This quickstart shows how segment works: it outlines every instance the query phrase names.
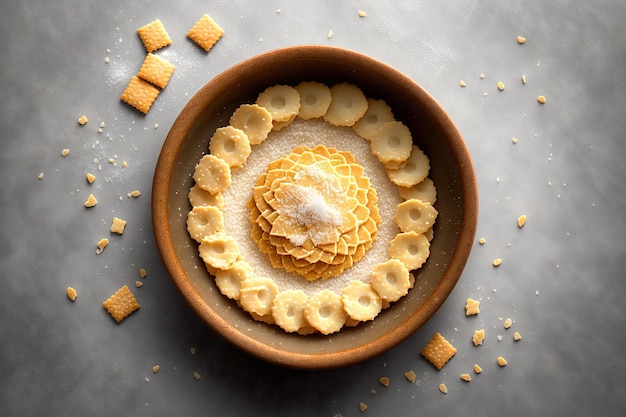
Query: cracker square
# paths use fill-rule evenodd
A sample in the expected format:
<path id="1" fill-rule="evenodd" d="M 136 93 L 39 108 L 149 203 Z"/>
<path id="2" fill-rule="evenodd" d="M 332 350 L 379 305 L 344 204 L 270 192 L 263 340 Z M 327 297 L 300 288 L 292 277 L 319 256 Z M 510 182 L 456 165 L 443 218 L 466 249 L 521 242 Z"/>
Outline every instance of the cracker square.
<path id="1" fill-rule="evenodd" d="M 159 94 L 159 89 L 148 82 L 137 77 L 138 76 L 133 76 L 126 88 L 120 97 L 120 99 L 145 114 L 146 114 Z"/>
<path id="2" fill-rule="evenodd" d="M 439 370 L 454 356 L 457 351 L 438 331 L 422 350 L 420 353 Z"/>
<path id="3" fill-rule="evenodd" d="M 225 31 L 207 14 L 204 14 L 192 27 L 188 32 L 187 36 L 206 51 L 208 52 L 221 37 Z"/>
<path id="4" fill-rule="evenodd" d="M 161 21 L 158 19 L 138 29 L 137 32 L 143 43 L 147 51 L 148 52 L 152 52 L 169 45 L 173 42 L 172 41 L 164 27 Z"/>
<path id="5" fill-rule="evenodd" d="M 124 285 L 106 300 L 103 304 L 103 306 L 115 320 L 118 323 L 135 311 L 141 307 L 130 290 L 127 285 Z"/>
<path id="6" fill-rule="evenodd" d="M 139 78 L 149 82 L 163 89 L 167 84 L 175 69 L 175 66 L 168 61 L 151 53 L 148 53 L 137 75 Z"/>

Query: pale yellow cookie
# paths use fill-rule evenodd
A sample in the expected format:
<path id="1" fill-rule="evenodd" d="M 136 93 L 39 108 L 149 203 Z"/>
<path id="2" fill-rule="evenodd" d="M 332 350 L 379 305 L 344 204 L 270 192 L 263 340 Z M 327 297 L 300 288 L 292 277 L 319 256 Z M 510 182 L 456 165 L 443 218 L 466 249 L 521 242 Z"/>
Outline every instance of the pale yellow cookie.
<path id="1" fill-rule="evenodd" d="M 304 316 L 304 309 L 308 300 L 308 296 L 301 290 L 288 290 L 279 293 L 274 299 L 271 311 L 276 324 L 287 332 L 296 332 L 309 325 Z"/>
<path id="2" fill-rule="evenodd" d="M 146 115 L 159 94 L 159 89 L 150 83 L 134 75 L 120 97 L 121 100 L 135 108 Z"/>
<path id="3" fill-rule="evenodd" d="M 215 272 L 215 281 L 221 293 L 231 299 L 239 299 L 241 286 L 244 281 L 253 277 L 255 273 L 249 263 L 244 260 L 238 260 L 231 265 L 227 270 L 223 270 L 217 269 Z"/>
<path id="4" fill-rule="evenodd" d="M 430 204 L 417 199 L 411 199 L 399 204 L 396 209 L 394 217 L 395 222 L 402 232 L 407 232 L 412 231 L 419 234 L 426 233 L 435 223 L 438 213 L 436 209 Z"/>
<path id="5" fill-rule="evenodd" d="M 169 35 L 165 29 L 160 19 L 156 19 L 156 20 L 138 29 L 137 32 L 145 47 L 148 52 L 152 52 L 166 46 L 170 45 L 172 41 Z"/>
<path id="6" fill-rule="evenodd" d="M 410 157 L 413 144 L 411 132 L 405 124 L 399 121 L 392 121 L 386 123 L 373 134 L 370 139 L 371 153 L 377 157 L 381 162 L 388 166 L 397 166 L 408 159 Z"/>
<path id="7" fill-rule="evenodd" d="M 366 113 L 353 126 L 354 131 L 361 137 L 365 139 L 370 140 L 376 131 L 381 128 L 384 124 L 395 120 L 394 116 L 391 109 L 384 100 L 378 100 L 369 98 L 367 99 L 368 107 Z"/>
<path id="8" fill-rule="evenodd" d="M 210 153 L 225 161 L 231 168 L 243 166 L 251 152 L 250 142 L 245 132 L 232 126 L 217 128 L 210 140 L 209 149 Z"/>
<path id="9" fill-rule="evenodd" d="M 188 232 L 193 239 L 199 243 L 201 243 L 204 237 L 224 230 L 224 220 L 222 211 L 214 206 L 196 206 L 188 213 L 187 222 L 187 228 Z"/>
<path id="10" fill-rule="evenodd" d="M 213 194 L 207 191 L 202 189 L 198 184 L 194 184 L 190 189 L 188 196 L 189 201 L 192 207 L 201 206 L 214 206 L 223 211 L 224 207 L 225 201 L 222 193 L 220 192 Z"/>
<path id="11" fill-rule="evenodd" d="M 347 314 L 344 309 L 339 295 L 330 290 L 326 289 L 319 292 L 309 297 L 304 311 L 304 315 L 309 324 L 321 333 L 327 335 L 339 331 L 345 323 Z"/>
<path id="12" fill-rule="evenodd" d="M 367 110 L 368 105 L 367 100 L 360 88 L 352 84 L 346 83 L 334 84 L 330 89 L 332 99 L 328 109 L 324 117 L 325 121 L 334 126 L 352 126 L 364 115 Z"/>
<path id="13" fill-rule="evenodd" d="M 175 66 L 165 59 L 151 53 L 148 53 L 137 75 L 138 77 L 155 85 L 161 88 L 165 88 L 171 77 L 175 69 Z"/>
<path id="14" fill-rule="evenodd" d="M 279 291 L 277 286 L 271 278 L 253 277 L 242 282 L 239 297 L 239 301 L 244 310 L 262 316 L 267 315 L 271 313 L 272 303 Z"/>
<path id="15" fill-rule="evenodd" d="M 223 191 L 229 187 L 231 182 L 231 174 L 229 165 L 222 159 L 210 154 L 202 157 L 196 166 L 194 171 L 193 178 L 199 187 L 213 194 Z"/>
<path id="16" fill-rule="evenodd" d="M 204 14 L 192 27 L 188 32 L 187 36 L 207 52 L 211 49 L 224 33 L 224 31 L 208 14 Z"/>
<path id="17" fill-rule="evenodd" d="M 405 232 L 397 235 L 390 243 L 389 252 L 390 257 L 401 261 L 410 270 L 414 270 L 420 268 L 424 263 L 428 257 L 430 252 L 430 244 L 427 239 L 423 234 L 418 234 L 414 232 Z"/>
<path id="18" fill-rule="evenodd" d="M 283 122 L 298 114 L 300 107 L 300 97 L 296 89 L 287 85 L 275 85 L 265 89 L 257 98 L 256 103 L 257 104 L 267 109 L 272 116 L 273 121 Z"/>
<path id="19" fill-rule="evenodd" d="M 435 186 L 433 180 L 429 178 L 425 178 L 425 179 L 417 184 L 410 187 L 398 187 L 399 191 L 401 197 L 406 200 L 413 199 L 417 199 L 434 205 L 436 201 L 437 197 L 437 191 Z"/>
<path id="20" fill-rule="evenodd" d="M 199 246 L 199 253 L 204 262 L 210 267 L 223 270 L 229 269 L 239 256 L 239 247 L 237 243 L 232 237 L 227 235 L 223 232 L 218 232 L 203 238 Z"/>
<path id="21" fill-rule="evenodd" d="M 309 81 L 304 81 L 294 87 L 298 92 L 300 96 L 300 102 L 301 106 L 299 110 L 298 117 L 305 120 L 324 117 L 331 103 L 331 92 L 328 86 L 319 82 Z"/>
<path id="22" fill-rule="evenodd" d="M 371 276 L 371 286 L 378 294 L 382 300 L 389 302 L 394 302 L 406 295 L 411 287 L 410 272 L 403 262 L 397 259 L 391 259 L 377 265 L 374 269 Z"/>
<path id="23" fill-rule="evenodd" d="M 454 356 L 457 351 L 438 331 L 421 351 L 421 354 L 438 369 L 440 369 Z"/>
<path id="24" fill-rule="evenodd" d="M 430 162 L 428 157 L 417 146 L 412 145 L 410 157 L 407 160 L 396 167 L 392 168 L 387 167 L 386 171 L 390 181 L 401 187 L 411 187 L 422 182 L 427 178 L 430 168 Z"/>
<path id="25" fill-rule="evenodd" d="M 365 321 L 373 320 L 380 312 L 382 307 L 381 299 L 377 293 L 370 284 L 367 284 L 359 280 L 353 280 L 341 291 L 341 301 L 348 316 L 354 320 Z"/>
<path id="26" fill-rule="evenodd" d="M 243 131 L 247 135 L 249 142 L 253 145 L 262 143 L 267 137 L 273 126 L 271 113 L 264 107 L 254 104 L 243 104 L 236 109 L 231 116 L 229 121 L 230 125 Z"/>

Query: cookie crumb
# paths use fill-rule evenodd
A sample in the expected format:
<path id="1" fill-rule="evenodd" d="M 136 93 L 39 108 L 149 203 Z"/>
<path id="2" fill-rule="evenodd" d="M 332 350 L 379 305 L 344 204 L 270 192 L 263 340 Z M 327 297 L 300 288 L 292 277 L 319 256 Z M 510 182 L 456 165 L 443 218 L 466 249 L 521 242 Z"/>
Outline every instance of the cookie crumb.
<path id="1" fill-rule="evenodd" d="M 460 375 L 460 379 L 466 382 L 470 382 L 471 381 L 471 377 L 468 373 L 464 373 Z"/>
<path id="2" fill-rule="evenodd" d="M 110 230 L 112 233 L 123 234 L 125 229 L 126 221 L 116 217 L 114 217 Z"/>
<path id="3" fill-rule="evenodd" d="M 42 180 L 44 177 L 44 173 L 42 172 L 38 174 L 37 178 L 40 180 Z"/>
<path id="4" fill-rule="evenodd" d="M 462 87 L 466 87 L 466 83 L 462 80 L 459 81 L 459 86 Z"/>
<path id="5" fill-rule="evenodd" d="M 518 341 L 522 339 L 522 337 L 520 333 L 519 332 L 515 332 L 513 336 L 514 341 Z"/>
<path id="6" fill-rule="evenodd" d="M 61 155 L 64 157 L 68 156 L 70 153 L 70 149 L 66 148 L 64 148 L 63 150 L 62 148 Z"/>
<path id="7" fill-rule="evenodd" d="M 367 13 L 365 11 L 361 10 L 358 11 L 358 16 L 364 18 L 362 17 L 366 17 L 367 15 Z"/>
<path id="8" fill-rule="evenodd" d="M 138 190 L 134 190 L 127 194 L 128 196 L 129 197 L 136 198 L 140 196 L 141 194 L 142 193 Z"/>
<path id="9" fill-rule="evenodd" d="M 380 377 L 379 380 L 380 384 L 386 387 L 388 387 L 390 381 L 388 377 Z"/>
<path id="10" fill-rule="evenodd" d="M 541 104 L 545 104 L 546 102 L 547 101 L 545 96 L 541 95 L 539 95 L 537 99 L 537 101 Z"/>
<path id="11" fill-rule="evenodd" d="M 522 36 L 517 36 L 516 41 L 517 39 L 518 44 L 524 44 L 526 42 L 526 38 Z"/>
<path id="12" fill-rule="evenodd" d="M 140 281 L 135 281 L 135 285 L 138 289 L 139 288 L 143 286 L 143 283 Z"/>
<path id="13" fill-rule="evenodd" d="M 466 316 L 476 315 L 480 313 L 480 308 L 479 310 L 480 302 L 471 298 L 466 299 L 466 304 L 465 308 L 466 312 Z"/>
<path id="14" fill-rule="evenodd" d="M 66 292 L 67 297 L 73 302 L 75 301 L 77 297 L 77 293 L 75 289 L 72 287 L 67 287 Z"/>
<path id="15" fill-rule="evenodd" d="M 514 144 L 518 143 L 518 139 L 516 137 L 512 137 L 511 142 L 512 140 L 513 145 Z"/>
<path id="16" fill-rule="evenodd" d="M 329 30 L 327 34 L 327 38 L 330 39 L 333 37 L 333 31 L 331 30 Z"/>
<path id="17" fill-rule="evenodd" d="M 195 372 L 194 370 L 193 375 L 196 380 L 200 380 L 201 379 L 201 375 L 196 371 Z"/>
<path id="18" fill-rule="evenodd" d="M 492 264 L 494 267 L 498 267 L 502 264 L 502 260 L 501 258 L 497 258 L 493 260 Z"/>
<path id="19" fill-rule="evenodd" d="M 517 224 L 519 228 L 521 228 L 525 225 L 527 217 L 526 215 L 520 215 L 517 220 Z"/>
<path id="20" fill-rule="evenodd" d="M 474 364 L 473 369 L 473 371 L 477 374 L 478 374 L 482 373 L 482 369 L 478 364 Z"/>
<path id="21" fill-rule="evenodd" d="M 142 268 L 139 269 L 139 274 L 141 278 L 145 278 L 147 276 L 147 272 L 146 269 Z"/>
<path id="22" fill-rule="evenodd" d="M 359 410 L 362 412 L 366 411 L 368 407 L 365 403 L 361 402 L 359 404 Z"/>
<path id="23" fill-rule="evenodd" d="M 88 121 L 88 120 L 87 116 L 83 115 L 78 119 L 78 124 L 82 126 L 83 125 L 85 125 Z"/>
<path id="24" fill-rule="evenodd" d="M 444 383 L 440 383 L 438 387 L 439 391 L 444 394 L 447 394 L 448 392 L 447 387 Z"/>
<path id="25" fill-rule="evenodd" d="M 412 369 L 404 374 L 405 377 L 409 382 L 414 383 L 416 380 L 416 375 L 414 371 Z"/>
<path id="26" fill-rule="evenodd" d="M 193 347 L 190 348 L 190 353 L 191 355 L 195 355 L 196 353 L 196 349 Z"/>
<path id="27" fill-rule="evenodd" d="M 521 80 L 522 84 L 526 84 L 526 76 L 524 74 L 521 76 Z"/>
<path id="28" fill-rule="evenodd" d="M 500 81 L 500 82 L 497 83 L 497 87 L 499 91 L 503 91 L 505 87 L 504 83 Z"/>
<path id="29" fill-rule="evenodd" d="M 97 205 L 97 200 L 93 194 L 89 194 L 88 198 L 87 199 L 84 203 L 84 207 L 89 208 L 93 207 Z"/>
<path id="30" fill-rule="evenodd" d="M 159 372 L 160 368 L 160 365 L 156 364 L 158 365 L 154 365 L 152 368 L 153 373 L 155 373 Z"/>
<path id="31" fill-rule="evenodd" d="M 479 330 L 475 330 L 474 335 L 473 333 L 472 341 L 475 346 L 482 345 L 483 342 L 485 337 L 485 332 L 484 328 Z"/>
<path id="32" fill-rule="evenodd" d="M 481 237 L 478 241 L 478 242 L 480 245 L 484 245 L 486 243 L 486 239 L 483 237 Z"/>
<path id="33" fill-rule="evenodd" d="M 508 362 L 507 362 L 505 358 L 501 356 L 500 355 L 497 359 L 497 362 L 500 367 L 502 367 L 506 366 Z"/>
<path id="34" fill-rule="evenodd" d="M 86 179 L 89 184 L 91 184 L 96 180 L 96 176 L 90 173 L 87 173 L 86 175 Z"/>
<path id="35" fill-rule="evenodd" d="M 504 326 L 505 329 L 509 329 L 512 325 L 512 320 L 509 318 L 507 318 L 504 322 L 503 326 Z"/>
<path id="36" fill-rule="evenodd" d="M 107 238 L 102 238 L 104 239 L 99 240 L 97 244 L 96 254 L 100 255 L 107 245 L 108 245 L 109 241 Z"/>

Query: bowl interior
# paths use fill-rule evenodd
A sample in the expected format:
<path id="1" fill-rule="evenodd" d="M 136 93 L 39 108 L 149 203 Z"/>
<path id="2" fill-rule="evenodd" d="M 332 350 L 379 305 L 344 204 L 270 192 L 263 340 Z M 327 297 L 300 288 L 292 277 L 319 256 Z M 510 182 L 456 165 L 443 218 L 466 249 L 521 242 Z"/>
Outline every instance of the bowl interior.
<path id="1" fill-rule="evenodd" d="M 165 141 L 156 168 L 153 186 L 153 221 L 157 245 L 170 275 L 193 309 L 212 327 L 237 346 L 268 361 L 289 367 L 313 369 L 337 367 L 367 359 L 397 344 L 425 323 L 444 301 L 456 283 L 468 258 L 476 227 L 477 205 L 476 186 L 472 163 L 462 138 L 453 123 L 434 99 L 412 80 L 385 64 L 354 52 L 325 46 L 307 46 L 282 49 L 257 56 L 236 65 L 211 80 L 192 98 L 175 122 Z M 255 321 L 232 301 L 222 295 L 198 256 L 197 243 L 190 238 L 186 229 L 187 212 L 191 209 L 187 199 L 195 165 L 208 148 L 208 141 L 216 128 L 228 125 L 229 117 L 240 104 L 254 102 L 258 94 L 269 86 L 281 83 L 292 85 L 311 79 L 330 85 L 346 81 L 359 86 L 367 97 L 383 99 L 390 105 L 397 119 L 405 123 L 411 130 L 416 143 L 431 159 L 430 177 L 434 180 L 438 193 L 436 207 L 439 212 L 428 262 L 417 272 L 415 289 L 373 320 L 328 336 L 302 336 L 286 333 L 279 328 Z"/>

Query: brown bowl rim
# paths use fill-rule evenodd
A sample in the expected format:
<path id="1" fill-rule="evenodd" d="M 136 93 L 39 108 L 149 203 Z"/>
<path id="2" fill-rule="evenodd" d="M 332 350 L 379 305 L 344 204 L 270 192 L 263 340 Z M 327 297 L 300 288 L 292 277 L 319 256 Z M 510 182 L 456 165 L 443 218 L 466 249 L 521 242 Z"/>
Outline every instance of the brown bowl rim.
<path id="1" fill-rule="evenodd" d="M 329 369 L 357 363 L 375 356 L 395 346 L 419 329 L 441 306 L 457 283 L 469 257 L 477 226 L 478 199 L 477 186 L 473 165 L 468 149 L 454 122 L 434 98 L 413 80 L 398 70 L 376 59 L 352 50 L 322 45 L 302 45 L 277 49 L 261 53 L 236 64 L 217 75 L 198 90 L 185 106 L 173 124 L 164 142 L 157 161 L 152 188 L 152 224 L 157 247 L 169 275 L 195 313 L 212 328 L 237 347 L 269 362 L 288 367 L 302 369 Z M 462 225 L 454 252 L 440 282 L 422 308 L 415 311 L 407 320 L 375 340 L 340 351 L 317 354 L 301 353 L 283 350 L 263 343 L 233 327 L 206 304 L 188 279 L 178 258 L 171 238 L 168 211 L 169 174 L 174 168 L 176 158 L 187 136 L 205 107 L 213 85 L 235 79 L 256 63 L 285 58 L 295 54 L 306 59 L 322 58 L 327 61 L 367 62 L 369 66 L 391 73 L 423 100 L 434 112 L 438 123 L 444 133 L 450 140 L 450 147 L 459 164 L 462 195 Z"/>

